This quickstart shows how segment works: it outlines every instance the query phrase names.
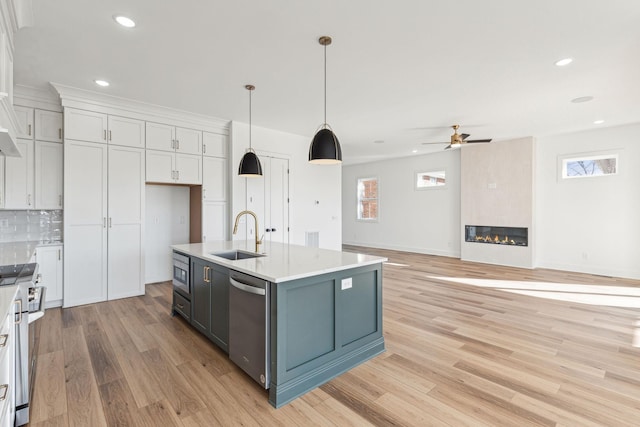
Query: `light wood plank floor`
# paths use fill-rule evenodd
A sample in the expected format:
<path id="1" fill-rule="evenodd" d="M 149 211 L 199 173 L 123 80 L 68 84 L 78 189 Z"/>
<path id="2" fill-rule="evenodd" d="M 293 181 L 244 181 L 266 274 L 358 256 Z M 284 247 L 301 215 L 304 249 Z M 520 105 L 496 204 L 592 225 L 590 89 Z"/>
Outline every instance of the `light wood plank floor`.
<path id="1" fill-rule="evenodd" d="M 391 262 L 384 267 L 384 330 L 387 352 L 277 410 L 268 405 L 267 394 L 228 360 L 226 355 L 178 317 L 170 317 L 171 283 L 148 285 L 145 296 L 66 309 L 48 309 L 42 322 L 37 377 L 31 416 L 33 426 L 261 426 L 270 425 L 293 426 L 431 425 L 506 426 L 544 425 L 549 426 L 640 426 L 640 348 L 640 298 L 640 284 L 636 281 L 548 270 L 527 270 L 463 262 L 456 259 L 363 248 L 344 248 L 386 256 Z M 587 303 L 571 302 L 576 298 L 585 298 Z M 516 292 L 535 292 L 536 297 Z"/>

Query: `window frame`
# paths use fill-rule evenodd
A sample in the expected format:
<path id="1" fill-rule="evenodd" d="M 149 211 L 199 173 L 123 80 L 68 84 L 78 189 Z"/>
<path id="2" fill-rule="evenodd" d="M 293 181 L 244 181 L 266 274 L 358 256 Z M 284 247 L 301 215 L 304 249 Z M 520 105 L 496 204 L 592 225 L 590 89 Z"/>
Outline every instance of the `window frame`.
<path id="1" fill-rule="evenodd" d="M 424 191 L 439 190 L 444 189 L 448 187 L 448 185 L 446 177 L 447 173 L 447 169 L 443 167 L 444 168 L 425 168 L 428 170 L 415 171 L 413 175 L 414 183 L 414 191 Z M 442 185 L 438 185 L 428 186 L 422 187 L 418 186 L 418 176 L 427 174 L 432 173 L 436 173 L 439 172 L 444 172 L 444 177 L 445 183 Z"/>
<path id="2" fill-rule="evenodd" d="M 619 150 L 604 151 L 571 154 L 558 157 L 558 177 L 559 181 L 570 181 L 575 179 L 592 178 L 600 178 L 620 175 L 620 154 Z M 586 175 L 577 175 L 571 176 L 567 174 L 567 167 L 570 162 L 574 162 L 582 160 L 600 160 L 603 159 L 615 159 L 615 172 L 611 173 Z"/>
<path id="3" fill-rule="evenodd" d="M 378 222 L 380 218 L 380 179 L 376 176 L 369 176 L 365 177 L 360 177 L 356 178 L 356 220 L 361 222 L 370 223 Z M 375 179 L 377 186 L 377 191 L 375 199 L 370 198 L 366 200 L 376 200 L 377 204 L 377 214 L 376 218 L 360 218 L 361 212 L 360 207 L 361 205 L 361 201 L 359 188 L 360 182 L 366 181 L 370 181 Z"/>

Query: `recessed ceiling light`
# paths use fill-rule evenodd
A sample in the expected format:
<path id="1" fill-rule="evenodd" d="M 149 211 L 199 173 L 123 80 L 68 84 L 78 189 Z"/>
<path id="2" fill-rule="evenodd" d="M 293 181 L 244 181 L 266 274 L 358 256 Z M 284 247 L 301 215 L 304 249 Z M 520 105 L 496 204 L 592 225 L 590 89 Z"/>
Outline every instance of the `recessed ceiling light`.
<path id="1" fill-rule="evenodd" d="M 419 150 L 416 149 L 412 150 L 412 153 L 417 153 L 418 151 Z"/>
<path id="2" fill-rule="evenodd" d="M 584 96 L 576 98 L 575 98 L 570 101 L 573 103 L 582 103 L 591 101 L 595 98 L 592 96 Z"/>
<path id="3" fill-rule="evenodd" d="M 132 19 L 125 16 L 119 15 L 114 15 L 114 20 L 119 24 L 124 27 L 128 28 L 132 28 L 136 26 L 136 24 Z"/>
<path id="4" fill-rule="evenodd" d="M 600 119 L 598 120 L 596 120 L 592 123 L 598 125 L 600 124 L 603 124 L 604 122 L 604 120 Z"/>
<path id="5" fill-rule="evenodd" d="M 98 79 L 94 81 L 96 84 L 102 87 L 106 87 L 110 85 L 111 84 L 107 81 Z"/>
<path id="6" fill-rule="evenodd" d="M 555 65 L 561 67 L 565 66 L 570 64 L 573 60 L 572 58 L 565 58 L 555 62 Z"/>

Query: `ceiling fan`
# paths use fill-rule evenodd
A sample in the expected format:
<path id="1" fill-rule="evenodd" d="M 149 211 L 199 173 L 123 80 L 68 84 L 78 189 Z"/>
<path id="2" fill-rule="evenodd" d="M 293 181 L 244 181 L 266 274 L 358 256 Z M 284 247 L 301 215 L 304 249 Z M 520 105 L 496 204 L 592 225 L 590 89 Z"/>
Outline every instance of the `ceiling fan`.
<path id="1" fill-rule="evenodd" d="M 470 143 L 489 143 L 493 139 L 488 139 L 466 140 L 471 135 L 466 133 L 458 134 L 459 125 L 453 125 L 454 133 L 450 138 L 450 144 L 444 149 L 458 148 L 465 144 Z M 433 144 L 446 144 L 446 142 L 425 142 L 424 145 Z"/>

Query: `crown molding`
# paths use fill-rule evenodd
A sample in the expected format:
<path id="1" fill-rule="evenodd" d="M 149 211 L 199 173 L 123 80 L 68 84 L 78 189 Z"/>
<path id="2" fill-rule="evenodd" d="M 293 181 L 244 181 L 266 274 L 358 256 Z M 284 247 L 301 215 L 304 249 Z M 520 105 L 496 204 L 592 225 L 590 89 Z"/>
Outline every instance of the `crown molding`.
<path id="1" fill-rule="evenodd" d="M 72 87 L 57 83 L 51 82 L 51 86 L 56 90 L 60 97 L 62 106 L 133 118 L 146 121 L 155 122 L 213 132 L 228 135 L 231 121 L 199 114 L 120 97 Z"/>
<path id="2" fill-rule="evenodd" d="M 53 88 L 44 89 L 23 85 L 15 85 L 13 95 L 14 101 L 14 105 L 18 105 L 26 107 L 36 108 L 53 111 L 62 112 L 62 108 L 60 98 Z"/>

